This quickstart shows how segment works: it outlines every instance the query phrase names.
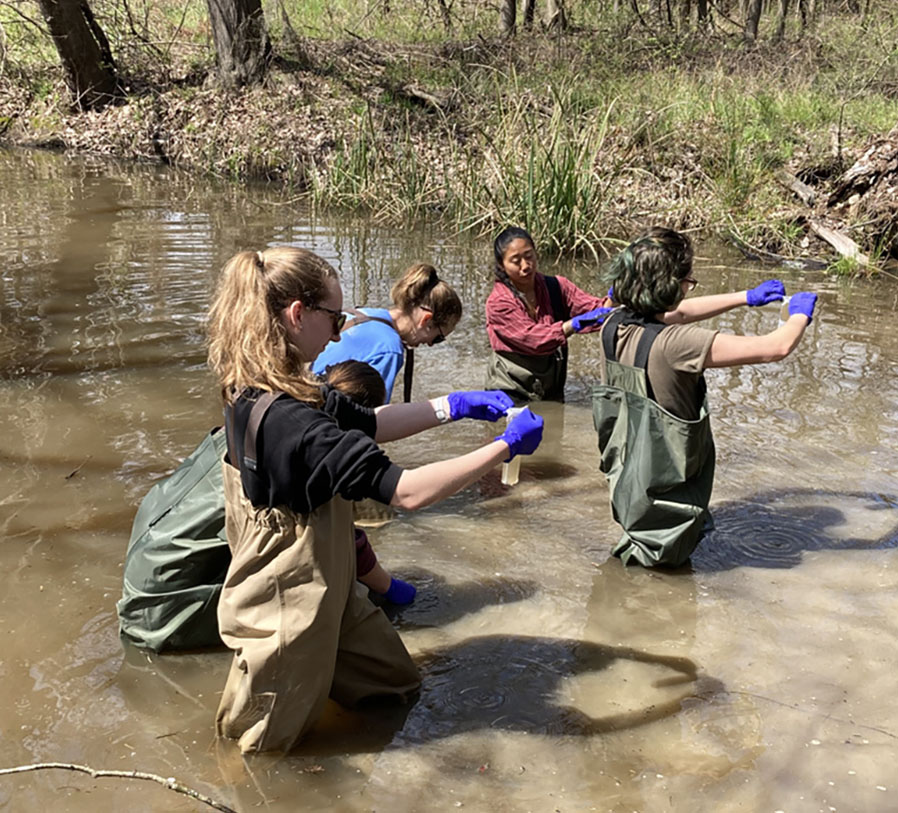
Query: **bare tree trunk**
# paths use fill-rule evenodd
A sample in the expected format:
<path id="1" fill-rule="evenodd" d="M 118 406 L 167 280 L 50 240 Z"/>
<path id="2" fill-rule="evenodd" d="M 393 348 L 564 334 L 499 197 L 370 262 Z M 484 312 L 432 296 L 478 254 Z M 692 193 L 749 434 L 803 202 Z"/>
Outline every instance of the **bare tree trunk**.
<path id="1" fill-rule="evenodd" d="M 774 35 L 774 41 L 781 42 L 784 38 L 787 18 L 790 0 L 780 0 L 780 15 L 776 31 Z"/>
<path id="2" fill-rule="evenodd" d="M 523 26 L 525 30 L 531 30 L 535 13 L 535 0 L 524 0 L 523 15 Z"/>
<path id="3" fill-rule="evenodd" d="M 709 21 L 709 13 L 708 0 L 697 0 L 697 21 L 700 26 L 707 24 Z"/>
<path id="4" fill-rule="evenodd" d="M 750 0 L 746 5 L 746 13 L 745 36 L 746 40 L 750 42 L 756 41 L 758 32 L 759 23 L 762 7 L 762 0 Z"/>
<path id="5" fill-rule="evenodd" d="M 516 0 L 502 0 L 500 13 L 501 17 L 501 33 L 509 37 L 515 33 L 516 21 Z"/>
<path id="6" fill-rule="evenodd" d="M 546 11 L 544 20 L 544 24 L 547 29 L 552 29 L 561 31 L 567 29 L 567 22 L 563 4 L 563 0 L 546 0 Z"/>
<path id="7" fill-rule="evenodd" d="M 225 87 L 239 87 L 259 82 L 264 78 L 271 56 L 271 47 L 262 11 L 261 0 L 207 0 L 217 59 L 219 79 Z"/>
<path id="8" fill-rule="evenodd" d="M 39 7 L 46 22 L 63 67 L 67 84 L 76 106 L 81 110 L 100 109 L 120 96 L 116 67 L 107 38 L 94 17 L 87 0 L 38 0 Z"/>
<path id="9" fill-rule="evenodd" d="M 808 0 L 798 0 L 798 7 L 801 21 L 800 32 L 803 36 L 807 29 L 809 20 L 808 9 Z"/>

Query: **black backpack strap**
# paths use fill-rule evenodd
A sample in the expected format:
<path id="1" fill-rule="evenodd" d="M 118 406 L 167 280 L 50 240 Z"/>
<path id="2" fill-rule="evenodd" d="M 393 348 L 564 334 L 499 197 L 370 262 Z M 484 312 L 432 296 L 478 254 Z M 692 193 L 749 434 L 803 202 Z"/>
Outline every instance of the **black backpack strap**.
<path id="1" fill-rule="evenodd" d="M 241 462 L 238 457 L 234 442 L 235 426 L 235 411 L 233 403 L 226 407 L 228 457 L 231 463 L 241 470 L 245 467 L 249 471 L 256 471 L 258 458 L 257 439 L 258 430 L 270 406 L 284 393 L 279 391 L 269 392 L 265 391 L 254 403 L 244 432 L 244 454 Z"/>
<path id="2" fill-rule="evenodd" d="M 556 321 L 566 321 L 570 316 L 570 309 L 565 307 L 562 296 L 560 282 L 553 276 L 544 276 L 544 280 L 546 284 L 550 300 L 553 315 Z"/>

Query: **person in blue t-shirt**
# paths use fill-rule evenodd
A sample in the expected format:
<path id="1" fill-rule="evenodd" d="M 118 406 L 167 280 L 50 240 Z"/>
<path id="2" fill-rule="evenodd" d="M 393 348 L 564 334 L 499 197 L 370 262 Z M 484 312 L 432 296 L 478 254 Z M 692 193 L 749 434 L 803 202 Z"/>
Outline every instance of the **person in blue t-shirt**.
<path id="1" fill-rule="evenodd" d="M 386 308 L 346 309 L 348 319 L 337 340 L 331 341 L 313 363 L 312 372 L 322 375 L 328 366 L 347 360 L 363 361 L 374 367 L 385 381 L 386 403 L 390 402 L 396 377 L 405 363 L 406 393 L 410 393 L 411 371 L 411 354 L 406 361 L 406 351 L 423 344 L 430 346 L 440 343 L 453 331 L 462 315 L 461 301 L 452 287 L 439 278 L 437 270 L 430 265 L 420 263 L 411 266 L 394 284 L 391 290 L 392 307 Z"/>

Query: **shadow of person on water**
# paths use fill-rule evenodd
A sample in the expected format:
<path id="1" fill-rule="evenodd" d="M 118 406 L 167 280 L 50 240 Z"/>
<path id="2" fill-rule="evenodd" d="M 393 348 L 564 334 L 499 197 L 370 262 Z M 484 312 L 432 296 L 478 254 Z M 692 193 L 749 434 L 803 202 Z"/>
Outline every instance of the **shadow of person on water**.
<path id="1" fill-rule="evenodd" d="M 872 550 L 898 547 L 898 497 L 882 493 L 830 491 L 810 489 L 796 489 L 763 493 L 711 507 L 716 527 L 705 536 L 685 567 L 696 572 L 721 571 L 743 566 L 780 569 L 793 567 L 801 563 L 804 553 L 825 550 Z M 857 536 L 859 516 L 872 531 L 870 536 Z M 878 512 L 887 512 L 880 516 L 872 516 Z"/>
<path id="2" fill-rule="evenodd" d="M 428 628 L 447 625 L 463 617 L 477 612 L 488 606 L 523 601 L 533 596 L 540 586 L 534 581 L 499 578 L 487 578 L 455 584 L 448 583 L 444 577 L 424 569 L 408 568 L 397 574 L 414 584 L 418 591 L 412 603 L 400 606 L 386 602 L 375 594 L 368 594 L 400 631 L 421 628 Z"/>
<path id="3" fill-rule="evenodd" d="M 576 639 L 515 635 L 478 636 L 422 653 L 416 658 L 422 674 L 422 687 L 417 698 L 408 705 L 372 702 L 352 711 L 331 706 L 312 733 L 290 753 L 290 757 L 322 756 L 412 747 L 469 732 L 496 730 L 551 736 L 589 736 L 638 727 L 678 714 L 685 700 L 719 691 L 719 681 L 702 675 L 691 659 Z M 568 682 L 584 678 L 590 681 L 587 693 L 600 708 L 579 708 L 568 702 Z M 622 680 L 617 671 L 624 664 L 629 678 Z M 634 669 L 643 678 L 634 682 Z"/>

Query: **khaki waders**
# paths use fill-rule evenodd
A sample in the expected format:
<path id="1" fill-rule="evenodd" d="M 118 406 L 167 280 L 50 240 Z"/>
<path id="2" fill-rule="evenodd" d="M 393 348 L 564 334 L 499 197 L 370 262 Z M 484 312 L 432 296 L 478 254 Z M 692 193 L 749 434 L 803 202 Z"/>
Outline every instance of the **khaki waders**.
<path id="1" fill-rule="evenodd" d="M 241 751 L 288 751 L 318 720 L 329 696 L 344 706 L 352 706 L 367 697 L 392 695 L 404 698 L 420 686 L 419 672 L 386 616 L 367 599 L 367 589 L 357 582 L 351 503 L 337 496 L 305 516 L 284 507 L 254 507 L 244 495 L 239 471 L 227 462 L 223 464 L 226 511 L 226 532 L 232 556 L 217 609 L 221 639 L 235 654 L 217 714 L 217 732 L 222 736 L 238 739 Z"/>
<path id="2" fill-rule="evenodd" d="M 632 560 L 644 566 L 680 566 L 687 560 L 712 522 L 708 510 L 713 484 L 715 453 L 703 385 L 698 396 L 702 399 L 699 418 L 695 421 L 683 420 L 669 413 L 654 400 L 646 372 L 649 351 L 654 340 L 665 326 L 656 322 L 645 322 L 625 311 L 618 311 L 607 320 L 601 334 L 605 361 L 605 383 L 593 388 L 593 414 L 601 457 L 601 469 L 607 478 L 613 516 L 623 529 L 623 535 L 612 552 L 626 564 Z M 625 320 L 643 324 L 645 329 L 639 341 L 634 367 L 617 362 L 616 345 L 617 327 Z"/>

